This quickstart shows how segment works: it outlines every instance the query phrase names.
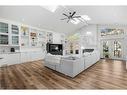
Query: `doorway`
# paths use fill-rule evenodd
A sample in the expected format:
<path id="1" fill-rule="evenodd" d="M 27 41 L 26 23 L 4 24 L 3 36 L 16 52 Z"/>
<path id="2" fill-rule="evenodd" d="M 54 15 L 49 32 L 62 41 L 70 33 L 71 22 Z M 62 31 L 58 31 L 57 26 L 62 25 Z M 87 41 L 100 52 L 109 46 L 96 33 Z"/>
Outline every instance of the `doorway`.
<path id="1" fill-rule="evenodd" d="M 101 41 L 101 57 L 103 58 L 116 59 L 123 59 L 123 39 L 104 39 L 102 40 Z"/>

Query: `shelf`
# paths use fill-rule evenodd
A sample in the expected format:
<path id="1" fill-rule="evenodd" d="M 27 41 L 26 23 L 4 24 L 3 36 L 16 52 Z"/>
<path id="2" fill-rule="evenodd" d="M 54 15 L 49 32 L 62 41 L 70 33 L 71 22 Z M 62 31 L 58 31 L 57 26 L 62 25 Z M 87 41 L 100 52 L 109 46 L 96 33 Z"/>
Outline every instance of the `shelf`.
<path id="1" fill-rule="evenodd" d="M 19 36 L 19 34 L 12 34 L 12 36 Z"/>
<path id="2" fill-rule="evenodd" d="M 21 35 L 21 37 L 29 37 L 29 35 Z"/>
<path id="3" fill-rule="evenodd" d="M 0 46 L 4 46 L 2 47 L 6 46 L 10 46 L 11 45 L 1 44 L 0 45 Z"/>
<path id="4" fill-rule="evenodd" d="M 0 33 L 0 35 L 10 35 L 7 33 Z"/>

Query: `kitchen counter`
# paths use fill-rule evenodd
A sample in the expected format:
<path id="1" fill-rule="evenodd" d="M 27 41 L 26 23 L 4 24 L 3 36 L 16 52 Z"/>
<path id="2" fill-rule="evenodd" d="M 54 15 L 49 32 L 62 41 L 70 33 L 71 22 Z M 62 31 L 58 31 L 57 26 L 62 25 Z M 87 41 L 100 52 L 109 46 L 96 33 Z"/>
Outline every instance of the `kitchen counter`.
<path id="1" fill-rule="evenodd" d="M 39 60 L 44 59 L 45 56 L 43 52 L 37 51 L 30 51 L 32 52 L 26 51 L 17 51 L 15 52 L 0 52 L 0 58 L 3 58 L 1 59 L 0 60 L 0 67 L 7 64 L 8 65 L 18 64 L 26 62 Z"/>
<path id="2" fill-rule="evenodd" d="M 22 52 L 1 52 L 0 54 L 13 54 L 20 53 Z"/>

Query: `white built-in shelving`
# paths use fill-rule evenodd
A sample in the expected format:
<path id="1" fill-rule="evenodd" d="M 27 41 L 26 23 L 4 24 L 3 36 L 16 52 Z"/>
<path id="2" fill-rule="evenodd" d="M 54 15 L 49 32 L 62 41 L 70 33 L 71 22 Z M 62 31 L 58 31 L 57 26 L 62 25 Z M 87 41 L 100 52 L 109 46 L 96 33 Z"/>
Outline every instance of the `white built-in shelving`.
<path id="1" fill-rule="evenodd" d="M 22 47 L 29 47 L 29 28 L 27 26 L 23 25 L 20 27 L 20 34 L 21 40 L 20 38 L 21 42 L 20 44 L 21 46 Z"/>
<path id="2" fill-rule="evenodd" d="M 9 28 L 7 23 L 1 22 L 0 23 L 0 45 L 8 45 L 9 43 Z"/>

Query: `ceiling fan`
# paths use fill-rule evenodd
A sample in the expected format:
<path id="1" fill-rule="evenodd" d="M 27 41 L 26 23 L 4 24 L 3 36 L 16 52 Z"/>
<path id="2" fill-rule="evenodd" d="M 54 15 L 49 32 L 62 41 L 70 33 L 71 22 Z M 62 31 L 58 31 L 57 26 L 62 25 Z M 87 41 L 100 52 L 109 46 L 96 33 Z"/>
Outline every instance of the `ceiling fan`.
<path id="1" fill-rule="evenodd" d="M 72 20 L 75 21 L 77 20 L 74 18 L 81 18 L 81 16 L 74 15 L 76 14 L 76 11 L 73 12 L 69 12 L 69 14 L 67 14 L 63 13 L 64 17 L 65 16 L 67 17 L 60 20 L 67 20 L 67 23 Z"/>

